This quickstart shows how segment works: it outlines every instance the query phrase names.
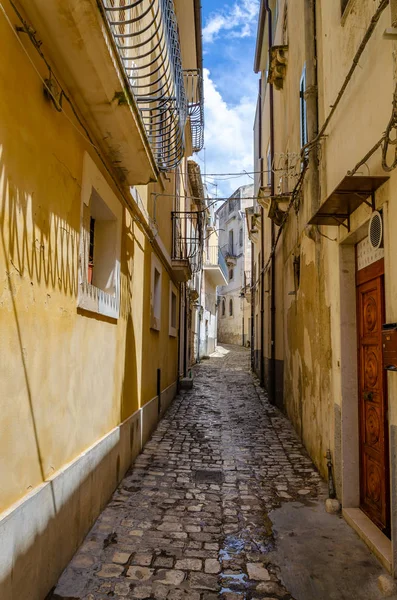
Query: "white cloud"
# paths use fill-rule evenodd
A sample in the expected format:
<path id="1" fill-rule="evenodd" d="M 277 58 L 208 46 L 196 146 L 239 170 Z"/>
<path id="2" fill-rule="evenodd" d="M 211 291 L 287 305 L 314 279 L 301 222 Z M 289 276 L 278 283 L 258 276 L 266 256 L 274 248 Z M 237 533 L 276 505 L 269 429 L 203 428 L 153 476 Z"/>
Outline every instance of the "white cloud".
<path id="1" fill-rule="evenodd" d="M 201 152 L 200 156 L 203 161 L 205 155 L 205 171 L 204 165 L 200 163 L 202 173 L 233 173 L 253 170 L 253 126 L 256 103 L 256 95 L 248 96 L 242 96 L 237 105 L 228 105 L 212 80 L 208 69 L 204 69 L 205 119 L 205 153 Z M 218 177 L 208 177 L 208 182 L 216 180 L 218 187 L 218 196 L 228 196 L 241 185 L 254 183 L 247 175 L 241 177 L 224 180 Z M 209 190 L 214 194 L 215 188 L 210 185 Z"/>
<path id="2" fill-rule="evenodd" d="M 240 0 L 239 2 L 235 2 L 231 8 L 230 6 L 228 11 L 224 10 L 211 14 L 203 30 L 203 39 L 205 43 L 211 43 L 221 34 L 222 30 L 226 31 L 229 37 L 237 37 L 242 38 L 251 36 L 254 32 L 259 8 L 259 0 Z"/>

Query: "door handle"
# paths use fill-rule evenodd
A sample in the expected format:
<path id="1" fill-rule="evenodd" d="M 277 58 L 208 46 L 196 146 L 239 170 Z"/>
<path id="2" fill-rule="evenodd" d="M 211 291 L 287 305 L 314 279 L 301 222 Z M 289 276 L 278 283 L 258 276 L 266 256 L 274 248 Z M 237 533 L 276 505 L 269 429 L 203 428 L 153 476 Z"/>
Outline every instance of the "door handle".
<path id="1" fill-rule="evenodd" d="M 364 400 L 372 401 L 373 399 L 373 394 L 374 396 L 373 392 L 364 392 Z"/>

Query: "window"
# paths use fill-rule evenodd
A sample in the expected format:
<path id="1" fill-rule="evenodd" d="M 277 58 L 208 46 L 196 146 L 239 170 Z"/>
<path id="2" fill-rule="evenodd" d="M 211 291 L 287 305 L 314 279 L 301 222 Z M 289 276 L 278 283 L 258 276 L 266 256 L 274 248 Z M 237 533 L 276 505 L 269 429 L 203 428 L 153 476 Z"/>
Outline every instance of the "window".
<path id="1" fill-rule="evenodd" d="M 269 143 L 267 151 L 267 185 L 270 186 L 271 186 L 272 174 L 272 163 L 271 150 L 270 143 Z"/>
<path id="2" fill-rule="evenodd" d="M 231 298 L 229 301 L 229 316 L 233 316 L 233 301 Z"/>
<path id="3" fill-rule="evenodd" d="M 120 202 L 89 155 L 85 153 L 83 167 L 82 207 L 79 266 L 79 280 L 78 307 L 88 311 L 115 318 L 119 318 L 120 292 L 120 262 L 122 207 Z"/>
<path id="4" fill-rule="evenodd" d="M 296 256 L 294 256 L 293 261 L 294 281 L 294 285 L 295 291 L 297 291 L 300 285 L 300 276 L 301 268 L 300 255 Z"/>
<path id="5" fill-rule="evenodd" d="M 229 213 L 229 214 L 233 212 L 234 208 L 234 201 L 233 199 L 229 199 L 228 205 Z"/>
<path id="6" fill-rule="evenodd" d="M 222 302 L 222 312 L 221 310 L 222 317 L 224 317 L 226 313 L 226 301 L 223 297 Z"/>
<path id="7" fill-rule="evenodd" d="M 233 256 L 234 254 L 234 232 L 233 230 L 229 230 L 229 254 Z"/>
<path id="8" fill-rule="evenodd" d="M 234 270 L 235 269 L 231 268 L 229 270 L 229 281 L 232 281 L 234 276 Z"/>
<path id="9" fill-rule="evenodd" d="M 301 77 L 300 82 L 300 136 L 301 148 L 308 143 L 307 122 L 307 112 L 305 95 L 306 89 L 306 66 L 304 66 Z"/>
<path id="10" fill-rule="evenodd" d="M 172 282 L 170 282 L 169 306 L 169 336 L 173 337 L 177 337 L 177 292 L 176 288 Z"/>
<path id="11" fill-rule="evenodd" d="M 243 228 L 240 228 L 239 231 L 239 246 L 242 247 L 243 245 Z"/>
<path id="12" fill-rule="evenodd" d="M 161 309 L 162 275 L 162 269 L 161 264 L 156 255 L 152 253 L 151 276 L 151 292 L 150 301 L 151 305 L 150 320 L 150 328 L 159 331 L 161 324 Z"/>

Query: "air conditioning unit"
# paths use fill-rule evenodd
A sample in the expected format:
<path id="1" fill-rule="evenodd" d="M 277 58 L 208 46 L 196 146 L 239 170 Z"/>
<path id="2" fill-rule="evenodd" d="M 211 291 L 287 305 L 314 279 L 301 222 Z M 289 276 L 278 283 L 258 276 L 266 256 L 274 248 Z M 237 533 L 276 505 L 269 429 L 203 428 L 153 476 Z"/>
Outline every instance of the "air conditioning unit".
<path id="1" fill-rule="evenodd" d="M 381 213 L 378 211 L 373 211 L 369 224 L 368 233 L 369 243 L 373 249 L 378 249 L 383 247 L 383 222 Z"/>

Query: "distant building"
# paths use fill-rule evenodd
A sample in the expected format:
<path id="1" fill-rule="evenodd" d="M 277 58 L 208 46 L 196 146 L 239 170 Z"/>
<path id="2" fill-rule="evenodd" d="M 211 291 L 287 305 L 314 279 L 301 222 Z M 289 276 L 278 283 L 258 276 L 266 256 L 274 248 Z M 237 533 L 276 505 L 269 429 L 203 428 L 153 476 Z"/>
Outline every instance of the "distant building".
<path id="1" fill-rule="evenodd" d="M 204 356 L 208 356 L 214 352 L 217 344 L 217 286 L 227 283 L 228 271 L 226 263 L 219 246 L 218 228 L 216 224 L 215 201 L 209 197 L 205 184 L 203 185 L 199 166 L 192 160 L 188 160 L 188 170 L 193 196 L 200 199 L 200 225 L 203 232 L 201 242 L 194 253 L 195 258 L 192 278 L 189 283 L 189 291 L 192 315 L 191 322 L 190 364 L 197 362 Z"/>
<path id="2" fill-rule="evenodd" d="M 218 342 L 242 345 L 249 345 L 251 324 L 250 319 L 250 304 L 246 297 L 245 292 L 250 285 L 251 273 L 251 244 L 248 238 L 245 216 L 245 209 L 253 205 L 254 185 L 246 185 L 238 188 L 233 194 L 216 212 L 219 223 L 219 244 L 223 255 L 226 261 L 228 270 L 228 284 L 218 288 L 219 313 L 218 324 Z"/>

